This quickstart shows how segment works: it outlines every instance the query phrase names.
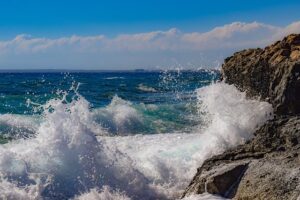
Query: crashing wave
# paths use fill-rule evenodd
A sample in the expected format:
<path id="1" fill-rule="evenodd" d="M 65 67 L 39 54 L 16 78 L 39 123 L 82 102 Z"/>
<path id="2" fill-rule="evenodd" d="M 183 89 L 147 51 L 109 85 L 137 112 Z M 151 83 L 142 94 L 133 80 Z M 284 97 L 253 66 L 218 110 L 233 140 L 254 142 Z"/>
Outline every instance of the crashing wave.
<path id="1" fill-rule="evenodd" d="M 242 143 L 252 137 L 251 133 L 262 123 L 271 118 L 272 108 L 270 104 L 254 100 L 247 100 L 244 93 L 240 93 L 235 87 L 220 82 L 197 90 L 199 106 L 199 114 L 206 115 L 207 127 L 191 133 L 178 133 L 143 135 L 110 135 L 105 127 L 98 123 L 97 118 L 100 112 L 114 121 L 115 129 L 127 131 L 129 126 L 141 123 L 142 117 L 132 107 L 131 103 L 115 97 L 109 106 L 104 109 L 91 110 L 89 102 L 80 95 L 68 102 L 63 99 L 52 99 L 44 105 L 44 110 L 39 123 L 33 123 L 34 137 L 26 139 L 14 140 L 4 145 L 0 145 L 0 194 L 4 197 L 12 197 L 24 199 L 38 199 L 43 198 L 54 199 L 94 197 L 106 197 L 102 195 L 123 199 L 173 199 L 179 196 L 194 174 L 197 168 L 204 160 L 213 155 L 221 153 L 228 148 Z M 23 124 L 31 126 L 29 122 Z"/>

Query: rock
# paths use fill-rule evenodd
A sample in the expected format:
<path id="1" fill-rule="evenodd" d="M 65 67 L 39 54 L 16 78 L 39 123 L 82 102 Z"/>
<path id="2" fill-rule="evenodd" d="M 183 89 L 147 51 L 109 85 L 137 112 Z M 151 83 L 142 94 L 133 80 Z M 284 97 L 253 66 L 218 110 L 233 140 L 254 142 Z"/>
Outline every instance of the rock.
<path id="1" fill-rule="evenodd" d="M 259 97 L 263 100 L 267 100 L 274 106 L 275 112 L 275 117 L 267 122 L 254 133 L 254 138 L 244 144 L 229 150 L 223 154 L 215 156 L 205 161 L 196 174 L 190 184 L 186 189 L 182 197 L 208 192 L 214 194 L 239 200 L 260 199 L 276 200 L 287 199 L 293 199 L 298 200 L 300 196 L 300 76 L 300 59 L 300 35 L 293 34 L 286 37 L 282 40 L 264 49 L 252 49 L 241 51 L 226 59 L 222 69 L 222 74 L 223 78 L 227 83 L 236 85 L 242 91 L 246 91 L 248 98 L 255 98 Z"/>
<path id="2" fill-rule="evenodd" d="M 296 152 L 300 151 L 298 150 L 295 151 L 279 152 L 278 153 L 274 152 L 265 155 L 263 159 L 256 160 L 252 160 L 248 168 L 240 182 L 238 187 L 234 199 L 257 199 L 280 200 L 285 199 L 290 200 L 296 199 L 300 196 L 299 179 L 300 175 L 299 158 Z"/>
<path id="3" fill-rule="evenodd" d="M 233 56 L 225 59 L 225 62 L 222 67 L 222 76 L 228 84 L 233 84 L 243 91 L 246 91 L 248 97 L 254 97 L 258 96 L 263 100 L 270 102 L 273 106 L 276 114 L 287 114 L 291 115 L 300 113 L 300 91 L 300 78 L 300 34 L 293 34 L 286 37 L 281 41 L 279 41 L 274 44 L 263 49 L 250 49 L 235 53 Z"/>
<path id="4" fill-rule="evenodd" d="M 237 163 L 225 165 L 221 167 L 218 166 L 208 171 L 198 171 L 199 176 L 195 175 L 195 180 L 192 181 L 190 186 L 188 190 L 186 190 L 184 195 L 191 193 L 196 189 L 197 189 L 198 193 L 202 193 L 207 192 L 213 194 L 217 194 L 221 195 L 225 197 L 233 197 L 236 190 L 237 183 L 239 183 L 240 179 L 243 175 L 248 165 L 248 162 L 239 162 L 241 163 Z"/>
<path id="5" fill-rule="evenodd" d="M 264 125 L 256 132 L 256 136 L 250 141 L 233 149 L 229 150 L 223 154 L 219 155 L 205 161 L 203 165 L 198 169 L 197 173 L 185 191 L 183 197 L 193 194 L 200 194 L 206 192 L 236 199 L 272 199 L 276 200 L 287 199 L 297 199 L 300 194 L 300 115 L 292 117 L 284 117 L 271 120 Z M 230 166 L 240 166 L 248 164 L 246 168 L 240 168 L 239 173 L 232 173 Z M 234 179 L 236 183 L 230 192 L 229 188 Z M 217 179 L 217 184 L 212 180 Z M 228 182 L 222 181 L 226 178 Z M 207 184 L 212 181 L 214 184 Z M 207 185 L 205 191 L 205 183 Z M 244 170 L 244 173 L 240 173 Z M 223 191 L 229 191 L 227 193 Z"/>

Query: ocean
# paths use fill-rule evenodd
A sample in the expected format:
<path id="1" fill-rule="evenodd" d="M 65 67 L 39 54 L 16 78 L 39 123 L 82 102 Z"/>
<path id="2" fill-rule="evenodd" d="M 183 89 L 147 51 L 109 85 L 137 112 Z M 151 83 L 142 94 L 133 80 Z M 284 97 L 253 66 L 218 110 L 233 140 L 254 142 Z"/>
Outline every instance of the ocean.
<path id="1" fill-rule="evenodd" d="M 141 200 L 160 199 L 178 199 L 195 174 L 197 169 L 208 158 L 221 153 L 231 147 L 241 144 L 250 139 L 255 129 L 272 117 L 272 106 L 268 103 L 246 98 L 245 93 L 239 92 L 234 86 L 218 81 L 221 73 L 217 70 L 197 70 L 193 71 L 167 70 L 165 71 L 96 71 L 50 72 L 34 71 L 15 72 L 9 71 L 0 73 L 0 198 L 13 199 L 135 199 Z M 206 194 L 191 197 L 185 199 L 201 199 L 220 198 Z"/>

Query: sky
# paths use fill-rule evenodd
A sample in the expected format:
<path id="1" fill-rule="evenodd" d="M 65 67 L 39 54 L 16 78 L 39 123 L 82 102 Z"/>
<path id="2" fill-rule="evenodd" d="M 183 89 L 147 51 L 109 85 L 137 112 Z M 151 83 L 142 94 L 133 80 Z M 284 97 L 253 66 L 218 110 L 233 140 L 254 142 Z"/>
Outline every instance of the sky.
<path id="1" fill-rule="evenodd" d="M 11 0 L 0 2 L 0 69 L 132 69 L 141 68 L 150 69 L 180 67 L 185 68 L 215 68 L 221 65 L 225 57 L 230 56 L 233 52 L 247 48 L 263 47 L 291 33 L 300 33 L 300 1 L 288 0 L 246 0 L 242 1 L 232 0 L 204 1 L 198 0 L 82 0 Z"/>

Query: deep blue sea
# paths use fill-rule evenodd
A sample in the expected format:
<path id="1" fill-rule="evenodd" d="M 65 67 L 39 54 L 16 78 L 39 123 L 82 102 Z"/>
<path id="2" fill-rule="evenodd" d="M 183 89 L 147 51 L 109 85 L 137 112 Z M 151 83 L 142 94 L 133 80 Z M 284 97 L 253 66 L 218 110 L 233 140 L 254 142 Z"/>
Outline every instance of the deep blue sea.
<path id="1" fill-rule="evenodd" d="M 0 72 L 0 199 L 71 199 L 127 200 L 178 199 L 181 194 L 205 159 L 222 152 L 229 148 L 243 143 L 252 137 L 251 133 L 260 125 L 271 117 L 272 108 L 268 103 L 246 98 L 245 94 L 238 91 L 234 86 L 219 82 L 220 74 L 218 70 L 200 70 L 190 71 L 172 70 L 170 71 L 116 71 L 44 72 L 40 71 Z M 190 198 L 190 200 L 206 199 L 213 198 L 207 195 Z"/>

